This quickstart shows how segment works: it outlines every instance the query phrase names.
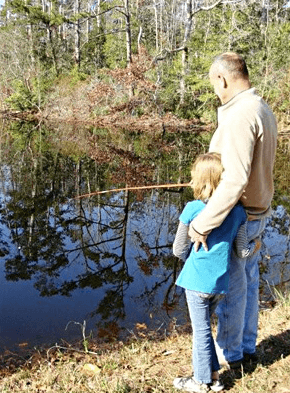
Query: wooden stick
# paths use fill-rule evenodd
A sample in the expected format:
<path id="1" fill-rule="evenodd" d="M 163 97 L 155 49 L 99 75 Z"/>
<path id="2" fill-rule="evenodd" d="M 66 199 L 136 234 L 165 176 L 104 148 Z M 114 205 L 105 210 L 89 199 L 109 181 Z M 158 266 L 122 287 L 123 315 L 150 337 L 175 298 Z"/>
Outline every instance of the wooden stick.
<path id="1" fill-rule="evenodd" d="M 77 196 L 72 199 L 78 199 L 91 196 L 96 195 L 113 192 L 127 191 L 132 190 L 150 189 L 165 188 L 184 187 L 188 187 L 189 185 L 189 183 L 180 183 L 176 184 L 171 184 L 155 185 L 145 186 L 131 187 L 115 189 L 111 189 L 102 191 L 97 191 L 90 193 Z"/>

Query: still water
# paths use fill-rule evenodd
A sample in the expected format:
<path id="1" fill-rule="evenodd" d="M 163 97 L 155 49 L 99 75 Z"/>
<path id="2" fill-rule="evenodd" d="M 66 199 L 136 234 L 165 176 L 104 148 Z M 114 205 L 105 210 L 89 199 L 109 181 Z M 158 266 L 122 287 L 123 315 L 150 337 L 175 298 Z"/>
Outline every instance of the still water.
<path id="1" fill-rule="evenodd" d="M 0 283 L 1 287 L 0 308 L 0 350 L 25 344 L 32 345 L 59 343 L 63 340 L 82 339 L 81 325 L 86 322 L 86 334 L 103 335 L 113 331 L 120 334 L 132 331 L 136 323 L 143 323 L 152 328 L 165 328 L 174 317 L 181 324 L 187 317 L 183 293 L 173 285 L 181 265 L 173 255 L 171 250 L 179 215 L 185 204 L 192 197 L 189 189 L 171 189 L 136 192 L 126 191 L 81 198 L 76 197 L 93 190 L 119 188 L 129 185 L 188 182 L 189 167 L 196 154 L 206 150 L 209 136 L 191 133 L 163 136 L 162 143 L 159 136 L 147 137 L 121 131 L 115 136 L 104 130 L 93 130 L 90 135 L 94 136 L 94 148 L 93 159 L 79 147 L 79 141 L 61 139 L 57 133 L 40 127 L 20 123 L 3 125 L 1 130 L 0 203 Z M 289 229 L 289 217 L 286 209 L 280 204 L 269 220 L 263 245 L 261 265 L 264 270 L 263 281 L 274 285 L 288 279 Z M 283 245 L 283 249 L 278 247 L 279 242 Z"/>
<path id="2" fill-rule="evenodd" d="M 64 329 L 69 321 L 86 322 L 89 329 L 106 325 L 110 322 L 118 326 L 132 329 L 137 321 L 156 326 L 169 321 L 164 302 L 169 302 L 177 295 L 172 287 L 177 260 L 170 255 L 173 231 L 178 215 L 173 195 L 167 196 L 152 192 L 141 202 L 130 201 L 130 195 L 111 196 L 107 201 L 94 200 L 64 203 L 56 208 L 47 206 L 33 218 L 31 212 L 24 217 L 26 207 L 22 206 L 16 218 L 14 212 L 9 211 L 10 217 L 5 220 L 3 212 L 1 223 L 2 266 L 1 275 L 1 337 L 3 344 L 27 341 L 32 342 L 57 340 L 71 337 L 77 333 L 75 324 L 70 324 L 67 330 Z M 2 213 L 12 201 L 8 196 L 9 187 L 4 191 L 1 183 Z"/>
<path id="3" fill-rule="evenodd" d="M 128 141 L 112 142 L 103 129 L 97 139 L 104 141 L 103 147 L 95 149 L 100 157 L 92 160 L 74 142 L 61 142 L 51 137 L 52 132 L 31 125 L 13 124 L 2 128 L 1 142 L 0 193 L 0 252 L 1 260 L 0 281 L 1 289 L 0 350 L 26 343 L 30 346 L 42 343 L 53 343 L 82 337 L 80 324 L 86 323 L 86 334 L 110 331 L 127 331 L 133 329 L 136 323 L 143 323 L 154 328 L 167 325 L 173 315 L 178 315 L 180 293 L 174 286 L 178 261 L 172 255 L 171 248 L 179 213 L 183 203 L 183 194 L 179 191 L 121 192 L 77 199 L 75 197 L 92 190 L 124 187 L 129 181 L 135 185 L 146 174 L 149 182 L 170 181 L 170 164 L 165 164 L 160 171 L 155 163 L 152 167 L 152 157 L 140 159 L 136 154 L 127 154 L 127 145 L 132 143 L 132 137 L 128 135 Z M 160 163 L 163 159 L 158 149 L 154 153 Z M 113 146 L 112 153 L 107 149 L 108 143 Z"/>

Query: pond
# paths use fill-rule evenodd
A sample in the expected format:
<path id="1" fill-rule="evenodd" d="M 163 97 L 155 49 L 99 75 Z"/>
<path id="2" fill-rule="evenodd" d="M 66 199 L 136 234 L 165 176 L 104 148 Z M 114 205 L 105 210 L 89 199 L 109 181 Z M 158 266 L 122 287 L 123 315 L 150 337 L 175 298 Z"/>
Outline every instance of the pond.
<path id="1" fill-rule="evenodd" d="M 121 130 L 113 131 L 93 129 L 85 130 L 83 134 L 73 128 L 65 130 L 61 127 L 50 128 L 46 126 L 18 122 L 1 124 L 0 204 L 1 308 L 0 335 L 0 349 L 58 343 L 82 338 L 82 328 L 97 337 L 110 337 L 133 332 L 136 324 L 164 330 L 173 319 L 181 324 L 188 318 L 183 293 L 173 284 L 182 264 L 172 255 L 172 245 L 180 214 L 186 202 L 192 198 L 190 189 L 182 187 L 136 191 L 122 191 L 84 197 L 79 196 L 94 191 L 148 184 L 188 183 L 190 164 L 198 153 L 206 151 L 211 134 L 207 131 L 173 132 L 148 135 Z M 288 269 L 289 235 L 288 197 L 285 192 L 285 167 L 290 161 L 284 159 L 285 145 L 281 144 L 284 154 L 276 177 L 280 184 L 274 205 L 274 213 L 268 221 L 263 243 L 261 266 L 263 281 L 270 285 L 287 281 L 290 276 Z"/>

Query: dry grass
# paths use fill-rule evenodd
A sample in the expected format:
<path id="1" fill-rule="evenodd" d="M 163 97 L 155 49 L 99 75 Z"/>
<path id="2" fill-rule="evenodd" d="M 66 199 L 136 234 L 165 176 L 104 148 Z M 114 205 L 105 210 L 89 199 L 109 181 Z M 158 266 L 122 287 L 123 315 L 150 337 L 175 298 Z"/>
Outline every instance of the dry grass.
<path id="1" fill-rule="evenodd" d="M 42 352 L 37 350 L 28 360 L 18 358 L 17 369 L 11 355 L 6 354 L 3 358 L 1 371 L 0 392 L 33 392 L 37 393 L 62 392 L 126 393 L 130 392 L 147 393 L 176 392 L 172 385 L 172 380 L 179 375 L 188 375 L 191 371 L 191 334 L 189 326 L 177 326 L 173 323 L 170 330 L 161 332 L 149 332 L 144 325 L 137 325 L 129 341 L 125 343 L 118 341 L 100 344 L 91 341 L 89 349 L 95 353 L 86 354 L 76 351 L 77 347 L 53 348 Z M 238 371 L 222 370 L 221 377 L 225 385 L 225 391 L 236 393 L 240 392 L 251 393 L 263 392 L 290 393 L 290 296 L 279 296 L 276 305 L 272 310 L 261 310 L 258 349 L 260 360 L 259 365 L 250 365 Z"/>

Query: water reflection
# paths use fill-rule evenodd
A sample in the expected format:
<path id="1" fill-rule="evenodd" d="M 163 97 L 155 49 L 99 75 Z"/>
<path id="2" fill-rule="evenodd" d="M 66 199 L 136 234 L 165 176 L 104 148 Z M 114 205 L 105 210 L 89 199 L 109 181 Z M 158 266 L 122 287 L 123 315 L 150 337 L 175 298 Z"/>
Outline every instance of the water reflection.
<path id="1" fill-rule="evenodd" d="M 143 202 L 132 204 L 134 208 L 129 211 L 130 193 L 120 195 L 107 201 L 72 202 L 57 206 L 52 206 L 49 199 L 35 197 L 24 199 L 22 193 L 8 193 L 4 195 L 2 190 L 1 229 L 2 233 L 1 246 L 5 277 L 9 281 L 29 280 L 41 297 L 55 297 L 64 296 L 74 298 L 74 293 L 85 293 L 87 312 L 81 315 L 77 310 L 72 317 L 75 321 L 94 317 L 99 322 L 119 322 L 127 318 L 134 322 L 148 322 L 152 304 L 157 299 L 159 307 L 167 284 L 173 290 L 173 272 L 176 267 L 176 259 L 171 256 L 172 232 L 169 225 L 177 220 L 177 212 L 173 202 L 153 193 L 150 198 L 145 198 Z M 54 322 L 59 323 L 60 318 L 56 314 Z M 22 299 L 25 308 L 25 292 Z M 74 299 L 70 305 L 74 308 Z"/>
<path id="2" fill-rule="evenodd" d="M 109 163 L 98 164 L 86 157 L 75 159 L 49 149 L 40 153 L 27 148 L 15 154 L 14 145 L 2 149 L 2 161 L 0 171 L 1 218 L 0 223 L 0 250 L 3 267 L 1 286 L 4 290 L 1 307 L 1 336 L 7 340 L 1 344 L 5 346 L 10 338 L 12 343 L 27 340 L 34 342 L 36 337 L 41 341 L 58 339 L 71 333 L 64 328 L 70 320 L 81 322 L 86 319 L 88 328 L 103 327 L 113 323 L 116 329 L 123 327 L 132 328 L 136 322 L 156 325 L 169 320 L 168 313 L 179 297 L 174 284 L 178 261 L 172 256 L 171 247 L 180 206 L 184 202 L 180 192 L 154 192 L 138 194 L 127 192 L 76 200 L 72 197 L 100 187 L 99 178 L 109 188 L 111 183 L 106 181 L 105 173 L 109 171 Z"/>
<path id="3" fill-rule="evenodd" d="M 287 284 L 290 280 L 290 232 L 289 227 L 290 221 L 290 217 L 285 208 L 280 205 L 273 212 L 271 216 L 267 221 L 266 229 L 263 235 L 263 241 L 261 265 L 262 279 L 266 285 L 264 285 L 265 290 L 269 289 L 268 285 L 280 285 Z"/>
<path id="4" fill-rule="evenodd" d="M 188 199 L 192 197 L 190 190 L 165 190 L 145 192 L 121 192 L 80 199 L 74 197 L 94 190 L 121 187 L 127 185 L 178 182 L 188 182 L 189 166 L 196 154 L 207 149 L 208 134 L 203 136 L 192 133 L 183 133 L 158 136 L 142 136 L 124 132 L 107 136 L 105 130 L 93 130 L 93 160 L 80 149 L 78 141 L 73 142 L 74 134 L 69 141 L 45 128 L 19 123 L 2 128 L 1 140 L 0 193 L 0 254 L 3 267 L 0 273 L 1 296 L 0 349 L 24 341 L 32 343 L 57 341 L 61 338 L 69 339 L 81 336 L 79 328 L 70 323 L 66 331 L 67 322 L 74 321 L 81 323 L 86 320 L 88 329 L 98 328 L 99 333 L 109 328 L 117 333 L 123 328 L 132 329 L 137 322 L 156 327 L 168 323 L 173 316 L 177 316 L 180 324 L 186 316 L 182 293 L 174 284 L 180 265 L 171 250 L 179 215 Z M 289 217 L 285 208 L 279 207 L 268 221 L 262 252 L 263 279 L 272 284 L 288 279 L 289 239 Z M 284 195 L 280 188 L 275 201 L 276 206 L 282 201 Z M 278 179 L 285 171 L 284 165 L 282 170 L 275 171 Z M 283 176 L 283 190 L 287 182 Z M 277 247 L 278 243 L 285 246 Z"/>

